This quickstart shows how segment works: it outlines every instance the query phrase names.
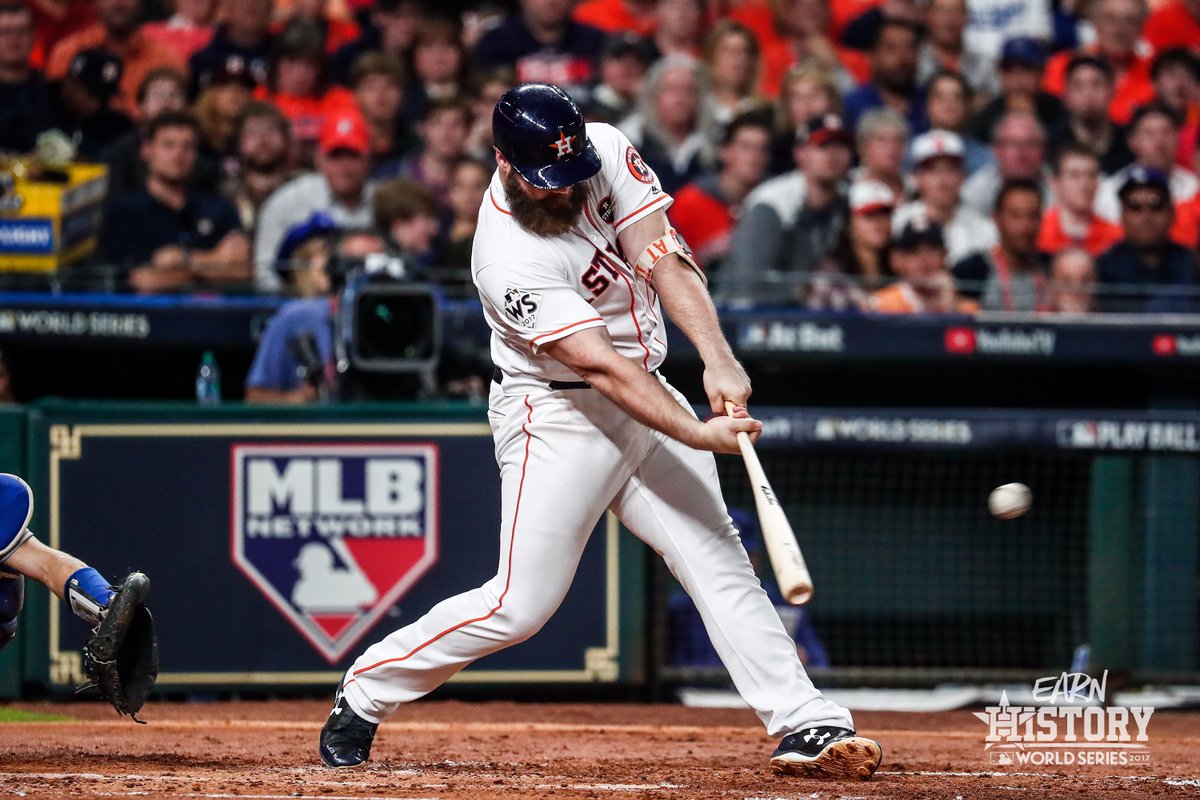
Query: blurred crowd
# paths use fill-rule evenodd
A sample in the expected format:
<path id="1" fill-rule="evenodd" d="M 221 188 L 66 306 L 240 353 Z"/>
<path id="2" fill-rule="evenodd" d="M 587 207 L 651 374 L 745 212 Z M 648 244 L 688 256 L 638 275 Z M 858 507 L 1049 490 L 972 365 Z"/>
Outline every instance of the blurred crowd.
<path id="1" fill-rule="evenodd" d="M 467 3 L 414 0 L 0 0 L 0 152 L 29 153 L 53 130 L 71 140 L 77 160 L 107 164 L 109 188 L 94 264 L 117 289 L 151 293 L 234 286 L 318 299 L 331 291 L 326 267 L 344 246 L 383 250 L 403 263 L 403 273 L 470 296 L 469 261 L 479 204 L 492 177 L 491 110 L 500 93 L 517 82 L 539 80 L 564 86 L 592 120 L 614 124 L 627 134 L 676 201 L 669 215 L 708 272 L 715 295 L 728 306 L 781 305 L 894 313 L 1001 311 L 1081 314 L 1093 311 L 1192 311 L 1198 306 L 1196 245 L 1200 230 L 1200 0 L 718 0 L 489 0 Z"/>

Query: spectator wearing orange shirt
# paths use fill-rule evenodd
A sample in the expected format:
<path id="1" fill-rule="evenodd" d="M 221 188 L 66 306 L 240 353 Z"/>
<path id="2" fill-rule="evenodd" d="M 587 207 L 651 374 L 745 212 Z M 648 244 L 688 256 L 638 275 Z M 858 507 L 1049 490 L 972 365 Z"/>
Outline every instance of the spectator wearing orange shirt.
<path id="1" fill-rule="evenodd" d="M 1069 248 L 1081 248 L 1095 258 L 1124 236 L 1121 226 L 1094 214 L 1094 203 L 1101 176 L 1100 163 L 1094 152 L 1081 144 L 1070 142 L 1061 146 L 1055 155 L 1051 182 L 1056 200 L 1044 213 L 1038 238 L 1038 248 L 1041 252 L 1053 255 Z"/>
<path id="2" fill-rule="evenodd" d="M 1143 37 L 1158 52 L 1174 47 L 1187 47 L 1200 52 L 1200 0 L 1170 0 L 1158 6 L 1154 12 L 1149 15 L 1143 30 Z"/>
<path id="3" fill-rule="evenodd" d="M 779 0 L 774 5 L 776 39 L 763 45 L 763 67 L 759 91 L 768 98 L 779 96 L 782 78 L 793 65 L 814 62 L 822 66 L 835 77 L 841 90 L 845 91 L 869 76 L 870 65 L 862 53 L 837 46 L 830 36 L 831 25 L 828 4 L 823 0 Z"/>
<path id="4" fill-rule="evenodd" d="M 146 36 L 181 54 L 187 58 L 208 44 L 213 34 L 213 21 L 217 5 L 216 0 L 174 0 L 174 14 L 166 20 L 146 23 L 143 29 Z"/>
<path id="5" fill-rule="evenodd" d="M 572 16 L 574 21 L 611 33 L 630 32 L 642 37 L 647 37 L 653 34 L 656 23 L 654 0 L 584 0 L 575 9 Z"/>
<path id="6" fill-rule="evenodd" d="M 130 114 L 134 113 L 137 90 L 148 73 L 157 68 L 168 67 L 183 70 L 187 64 L 184 55 L 159 42 L 149 38 L 143 32 L 140 19 L 143 11 L 141 0 L 96 0 L 98 22 L 61 40 L 51 52 L 46 68 L 47 78 L 52 81 L 60 80 L 66 75 L 70 64 L 75 55 L 85 50 L 100 48 L 119 58 L 124 67 L 118 95 L 113 98 L 112 108 Z"/>
<path id="7" fill-rule="evenodd" d="M 947 313 L 975 313 L 978 309 L 978 304 L 958 297 L 954 280 L 947 267 L 947 255 L 941 229 L 937 223 L 917 218 L 906 225 L 901 232 L 893 237 L 890 255 L 891 268 L 900 280 L 870 295 L 868 307 L 875 312 L 889 314 Z"/>
<path id="8" fill-rule="evenodd" d="M 344 87 L 336 86 L 330 87 L 326 76 L 324 51 L 319 31 L 308 25 L 297 24 L 290 27 L 278 40 L 272 59 L 267 86 L 256 90 L 256 97 L 274 103 L 290 121 L 294 137 L 306 157 L 301 160 L 308 161 L 315 146 L 318 135 L 327 116 L 338 111 L 356 107 L 354 95 Z"/>
<path id="9" fill-rule="evenodd" d="M 670 215 L 673 224 L 691 247 L 699 262 L 710 276 L 718 272 L 729 252 L 733 231 L 743 203 L 748 193 L 764 179 L 769 161 L 772 126 L 769 116 L 761 112 L 748 112 L 733 119 L 725 128 L 717 154 L 721 170 L 715 174 L 706 174 L 676 192 Z"/>
<path id="10" fill-rule="evenodd" d="M 1146 20 L 1146 8 L 1144 0 L 1097 0 L 1091 8 L 1091 20 L 1096 32 L 1096 42 L 1083 48 L 1083 52 L 1094 54 L 1106 59 L 1113 67 L 1116 78 L 1114 95 L 1108 113 L 1116 123 L 1123 124 L 1129 122 L 1135 108 L 1151 99 L 1154 93 L 1150 73 L 1152 48 L 1140 39 L 1143 25 Z M 1055 55 L 1047 65 L 1042 84 L 1045 90 L 1061 97 L 1065 86 L 1067 66 L 1076 52 L 1063 52 Z"/>

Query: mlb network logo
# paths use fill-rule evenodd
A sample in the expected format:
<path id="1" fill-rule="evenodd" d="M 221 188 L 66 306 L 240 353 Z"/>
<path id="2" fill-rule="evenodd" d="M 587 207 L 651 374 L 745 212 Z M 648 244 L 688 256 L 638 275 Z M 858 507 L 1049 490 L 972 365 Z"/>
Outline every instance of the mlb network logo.
<path id="1" fill-rule="evenodd" d="M 330 663 L 336 663 L 435 563 L 438 555 L 437 446 L 429 444 L 309 444 L 301 445 L 234 445 L 231 449 L 232 488 L 231 557 L 242 572 Z"/>

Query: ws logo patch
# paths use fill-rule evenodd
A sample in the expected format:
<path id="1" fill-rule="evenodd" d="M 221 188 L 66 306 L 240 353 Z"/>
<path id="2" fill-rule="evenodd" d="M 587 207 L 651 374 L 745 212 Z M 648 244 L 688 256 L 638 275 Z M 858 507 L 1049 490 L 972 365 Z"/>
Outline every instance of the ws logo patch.
<path id="1" fill-rule="evenodd" d="M 330 663 L 335 663 L 435 564 L 438 554 L 438 450 L 433 444 L 307 444 L 299 445 L 235 445 L 231 447 L 232 495 L 232 558 L 241 571 Z"/>

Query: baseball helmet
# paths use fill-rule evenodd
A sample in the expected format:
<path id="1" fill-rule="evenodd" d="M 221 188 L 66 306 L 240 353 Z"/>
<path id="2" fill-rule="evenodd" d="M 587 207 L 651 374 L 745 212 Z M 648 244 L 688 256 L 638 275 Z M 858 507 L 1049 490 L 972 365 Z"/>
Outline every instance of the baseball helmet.
<path id="1" fill-rule="evenodd" d="M 527 83 L 508 89 L 497 103 L 493 115 L 494 146 L 529 184 L 541 189 L 561 189 L 591 178 L 600 170 L 601 164 L 598 154 L 588 139 L 583 114 L 573 100 L 559 87 L 541 83 Z"/>

